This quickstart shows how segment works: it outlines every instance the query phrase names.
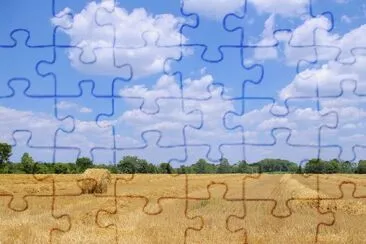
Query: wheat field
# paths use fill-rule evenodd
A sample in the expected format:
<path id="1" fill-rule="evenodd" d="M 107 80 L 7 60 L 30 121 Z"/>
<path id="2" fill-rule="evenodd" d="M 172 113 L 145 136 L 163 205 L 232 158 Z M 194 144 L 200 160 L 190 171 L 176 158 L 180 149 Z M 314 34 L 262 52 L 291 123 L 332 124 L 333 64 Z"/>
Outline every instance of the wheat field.
<path id="1" fill-rule="evenodd" d="M 82 194 L 77 180 L 81 175 L 0 175 L 0 243 L 227 243 L 366 243 L 366 176 L 360 175 L 290 175 L 284 174 L 240 175 L 113 175 L 107 193 L 95 194 Z"/>

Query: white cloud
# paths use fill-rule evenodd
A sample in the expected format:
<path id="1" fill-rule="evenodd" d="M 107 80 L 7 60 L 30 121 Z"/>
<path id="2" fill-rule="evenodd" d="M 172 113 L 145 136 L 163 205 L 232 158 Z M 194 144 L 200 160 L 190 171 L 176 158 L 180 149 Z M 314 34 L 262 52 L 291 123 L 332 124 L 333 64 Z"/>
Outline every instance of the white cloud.
<path id="1" fill-rule="evenodd" d="M 352 65 L 344 65 L 334 61 L 330 61 L 319 68 L 307 69 L 297 75 L 289 85 L 288 85 L 279 92 L 279 96 L 283 99 L 299 96 L 316 96 L 315 92 L 318 85 L 320 96 L 335 96 L 340 95 L 342 82 L 346 84 L 352 81 L 357 83 L 357 90 L 360 94 L 364 94 L 366 90 L 366 72 L 363 67 L 366 65 L 366 57 L 357 57 L 357 62 Z M 363 99 L 359 97 L 358 100 Z M 344 99 L 343 94 L 342 97 Z"/>
<path id="2" fill-rule="evenodd" d="M 44 113 L 36 113 L 29 111 L 23 111 L 1 106 L 0 107 L 0 117 L 5 119 L 0 120 L 0 131 L 1 139 L 6 141 L 10 143 L 12 140 L 11 134 L 16 130 L 28 130 L 33 132 L 33 143 L 41 145 L 47 145 L 51 146 L 53 142 L 54 132 L 59 128 L 72 128 L 72 124 L 68 121 L 61 122 L 52 116 Z"/>
<path id="3" fill-rule="evenodd" d="M 262 33 L 262 38 L 259 42 L 254 45 L 258 46 L 266 48 L 255 48 L 254 53 L 254 59 L 259 60 L 274 59 L 278 57 L 277 49 L 276 47 L 272 47 L 270 46 L 274 46 L 277 42 L 273 35 L 275 28 L 275 15 L 273 14 L 268 17 L 268 18 L 265 22 L 264 29 Z"/>
<path id="4" fill-rule="evenodd" d="M 77 104 L 71 102 L 65 101 L 61 101 L 56 104 L 57 109 L 64 110 L 74 108 L 78 106 Z"/>
<path id="5" fill-rule="evenodd" d="M 70 19 L 66 14 L 72 11 L 68 8 L 64 8 L 56 17 L 52 18 L 52 24 L 64 27 L 60 30 L 70 36 L 70 44 L 80 48 L 70 48 L 68 51 L 68 57 L 75 68 L 86 73 L 99 74 L 121 75 L 123 65 L 130 64 L 136 77 L 157 73 L 163 70 L 164 61 L 168 58 L 179 56 L 182 50 L 178 47 L 163 48 L 156 45 L 155 41 L 160 45 L 178 45 L 182 42 L 186 42 L 187 39 L 179 33 L 179 24 L 184 21 L 170 14 L 163 14 L 154 16 L 148 13 L 143 8 L 133 9 L 130 13 L 126 10 L 116 5 L 112 12 L 105 10 L 113 8 L 110 1 L 102 1 L 101 3 L 91 2 L 80 12 L 74 14 L 74 18 Z M 113 46 L 114 36 L 116 41 L 115 46 Z M 86 65 L 85 62 L 91 62 Z M 79 49 L 82 48 L 83 52 Z"/>
<path id="6" fill-rule="evenodd" d="M 279 41 L 284 43 L 284 49 L 283 54 L 285 58 L 285 63 L 294 66 L 298 64 L 299 60 L 318 61 L 328 61 L 337 59 L 343 63 L 352 63 L 355 59 L 351 53 L 351 50 L 358 47 L 364 48 L 366 40 L 366 25 L 362 25 L 342 35 L 332 32 L 328 32 L 332 24 L 329 19 L 323 16 L 317 16 L 319 17 L 306 19 L 305 22 L 294 29 L 291 35 L 283 33 L 277 33 L 276 37 Z M 273 36 L 274 26 L 274 20 L 272 16 L 270 16 L 265 23 L 264 30 L 262 34 L 262 39 L 255 45 L 264 46 L 274 45 L 277 41 Z M 278 52 L 280 51 L 277 46 L 255 50 L 255 60 L 277 59 L 279 55 Z M 313 45 L 317 45 L 317 54 L 315 51 Z"/>
<path id="7" fill-rule="evenodd" d="M 345 15 L 342 15 L 341 17 L 341 21 L 345 23 L 351 23 L 352 21 L 352 20 L 349 16 Z"/>
<path id="8" fill-rule="evenodd" d="M 91 113 L 93 110 L 91 108 L 83 107 L 81 109 L 80 107 L 80 112 L 83 113 Z"/>
<path id="9" fill-rule="evenodd" d="M 241 135 L 225 129 L 223 123 L 223 117 L 226 112 L 234 109 L 234 104 L 230 101 L 226 101 L 221 98 L 221 88 L 211 86 L 213 82 L 213 76 L 206 74 L 197 79 L 190 79 L 184 80 L 184 86 L 183 90 L 185 98 L 189 98 L 184 101 L 184 109 L 180 99 L 159 99 L 158 104 L 160 109 L 158 114 L 147 115 L 139 109 L 128 110 L 120 117 L 119 121 L 133 125 L 138 135 L 142 131 L 154 129 L 162 132 L 164 136 L 162 142 L 172 144 L 182 143 L 183 139 L 183 128 L 188 125 L 197 127 L 203 123 L 202 129 L 198 130 L 190 127 L 185 129 L 186 143 L 190 145 L 212 145 L 210 156 L 211 159 L 215 160 L 220 158 L 219 145 L 232 142 L 240 143 Z M 154 101 L 154 97 L 167 96 L 180 97 L 180 90 L 178 84 L 172 77 L 162 76 L 150 90 L 144 86 L 137 86 L 123 89 L 120 94 L 128 94 L 132 96 L 150 97 L 149 101 Z M 208 149 L 208 147 L 200 151 L 200 157 L 205 157 Z M 189 115 L 190 112 L 197 110 L 193 114 Z M 208 86 L 210 90 L 207 92 Z"/>
<path id="10" fill-rule="evenodd" d="M 79 105 L 73 102 L 67 101 L 59 101 L 56 106 L 58 110 L 75 110 L 81 113 L 91 113 L 93 110 L 90 108 L 86 107 L 82 107 Z"/>

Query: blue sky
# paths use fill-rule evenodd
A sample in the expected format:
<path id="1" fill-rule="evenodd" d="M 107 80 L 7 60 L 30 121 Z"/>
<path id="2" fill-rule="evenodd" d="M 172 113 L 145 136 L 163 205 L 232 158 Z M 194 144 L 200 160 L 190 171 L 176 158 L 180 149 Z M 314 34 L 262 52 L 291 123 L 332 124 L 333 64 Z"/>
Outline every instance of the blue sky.
<path id="1" fill-rule="evenodd" d="M 201 157 L 216 163 L 223 156 L 234 162 L 244 159 L 251 162 L 270 157 L 289 159 L 298 163 L 319 156 L 326 159 L 334 158 L 356 161 L 365 157 L 365 73 L 364 69 L 366 44 L 366 5 L 360 0 L 301 0 L 289 2 L 284 0 L 245 0 L 119 1 L 43 1 L 5 1 L 0 11 L 0 115 L 0 140 L 14 144 L 13 161 L 18 160 L 23 152 L 28 151 L 39 161 L 73 161 L 79 156 L 92 157 L 95 162 L 113 163 L 126 155 L 137 155 L 155 163 L 170 161 L 173 165 L 191 164 Z"/>

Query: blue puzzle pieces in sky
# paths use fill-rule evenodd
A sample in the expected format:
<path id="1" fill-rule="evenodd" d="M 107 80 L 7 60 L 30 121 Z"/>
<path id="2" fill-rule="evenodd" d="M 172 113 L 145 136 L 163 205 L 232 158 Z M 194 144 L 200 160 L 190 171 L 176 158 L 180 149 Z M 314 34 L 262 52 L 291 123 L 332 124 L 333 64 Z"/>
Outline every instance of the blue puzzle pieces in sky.
<path id="1" fill-rule="evenodd" d="M 0 11 L 0 140 L 15 146 L 12 161 L 18 161 L 23 152 L 29 151 L 37 161 L 62 162 L 73 162 L 79 157 L 89 157 L 98 163 L 116 163 L 125 155 L 137 155 L 153 163 L 170 162 L 176 167 L 192 164 L 201 158 L 216 163 L 225 158 L 234 163 L 243 160 L 253 162 L 266 158 L 281 158 L 300 163 L 313 158 L 349 160 L 353 162 L 365 158 L 366 76 L 364 67 L 366 62 L 366 4 L 361 1 L 315 0 L 285 1 L 234 0 L 222 1 L 207 0 L 157 1 L 68 1 L 50 0 L 35 1 L 5 0 Z"/>

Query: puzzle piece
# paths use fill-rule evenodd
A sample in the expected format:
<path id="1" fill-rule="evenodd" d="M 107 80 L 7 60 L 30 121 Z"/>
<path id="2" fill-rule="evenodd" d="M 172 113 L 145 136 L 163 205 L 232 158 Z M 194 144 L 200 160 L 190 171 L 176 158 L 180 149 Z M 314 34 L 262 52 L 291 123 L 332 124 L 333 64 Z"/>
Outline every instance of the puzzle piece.
<path id="1" fill-rule="evenodd" d="M 2 182 L 1 196 L 6 198 L 10 197 L 9 201 L 7 206 L 10 210 L 18 212 L 22 212 L 27 210 L 29 205 L 29 201 L 27 199 L 30 197 L 48 197 L 51 199 L 53 192 L 53 180 L 51 176 L 46 176 L 34 175 L 28 174 L 30 175 L 19 175 L 18 177 L 12 178 L 11 175 L 7 176 L 3 176 L 1 179 Z"/>
<path id="2" fill-rule="evenodd" d="M 296 200 L 317 199 L 318 195 L 317 188 L 318 180 L 316 175 L 312 175 L 308 176 L 284 174 L 285 175 L 272 175 L 262 174 L 255 178 L 251 177 L 244 180 L 244 199 L 250 201 L 272 201 L 275 203 L 270 213 L 275 217 L 280 218 L 288 217 L 293 213 L 289 207 L 289 201 Z"/>
<path id="3" fill-rule="evenodd" d="M 49 59 L 45 58 L 45 57 L 38 62 L 35 68 L 38 74 L 44 78 L 37 77 L 39 80 L 48 79 L 51 77 L 55 84 L 56 93 L 59 96 L 76 96 L 80 94 L 83 95 L 81 85 L 87 82 L 92 83 L 93 88 L 92 91 L 94 95 L 109 97 L 114 96 L 114 86 L 118 83 L 125 83 L 129 82 L 132 76 L 132 71 L 130 67 L 124 68 L 113 68 L 113 56 L 109 53 L 101 54 L 101 59 L 94 59 L 87 61 L 82 61 L 80 58 L 82 50 L 76 47 L 56 47 L 53 54 Z M 100 77 L 101 73 L 106 77 Z M 99 51 L 97 53 L 99 56 Z"/>
<path id="4" fill-rule="evenodd" d="M 54 212 L 55 188 L 54 179 L 50 176 L 30 175 L 23 175 L 5 177 L 4 175 L 1 179 L 3 189 L 1 189 L 0 200 L 2 205 L 0 219 L 2 224 L 4 224 L 1 229 L 2 240 L 15 242 L 15 240 L 42 243 L 52 243 L 53 239 L 61 232 L 65 232 L 69 230 L 70 224 L 70 220 L 68 215 L 58 215 Z M 6 222 L 9 220 L 22 219 L 23 221 L 21 231 L 28 229 L 28 231 L 19 233 L 19 229 L 17 225 L 13 225 Z M 35 228 L 34 215 L 36 215 L 42 220 L 35 224 L 43 224 L 39 228 Z M 41 214 L 45 209 L 49 209 L 51 216 Z M 60 221 L 64 222 L 61 227 L 55 227 L 61 225 Z"/>
<path id="5" fill-rule="evenodd" d="M 34 8 L 34 2 L 28 1 L 26 2 L 17 0 L 15 1 L 9 1 L 7 0 L 3 2 L 3 6 L 0 11 L 1 20 L 0 29 L 2 30 L 0 33 L 0 46 L 5 45 L 11 45 L 15 43 L 10 41 L 12 32 L 20 30 L 25 31 L 29 34 L 29 46 L 52 46 L 53 42 L 53 27 L 49 25 L 49 17 L 52 16 L 53 11 L 54 1 L 44 0 L 37 2 L 37 8 Z M 32 12 L 28 10 L 32 8 Z"/>
<path id="6" fill-rule="evenodd" d="M 199 3 L 194 1 L 186 0 L 181 2 L 181 14 L 186 17 L 194 17 L 194 20 L 189 19 L 182 27 L 180 31 L 184 35 L 193 37 L 194 42 L 189 41 L 183 46 L 192 47 L 200 50 L 201 59 L 207 62 L 214 62 L 212 63 L 220 62 L 224 59 L 224 55 L 222 51 L 222 47 L 240 47 L 243 36 L 243 30 L 237 31 L 237 29 L 229 30 L 226 26 L 226 17 L 233 13 L 246 11 L 243 7 L 244 3 L 243 1 L 234 2 L 227 4 L 221 1 L 215 1 L 211 3 L 207 3 L 205 7 L 204 2 Z M 207 36 L 199 35 L 202 31 L 200 30 L 210 30 L 216 37 L 211 39 L 211 35 Z M 211 8 L 207 9 L 208 5 Z"/>
<path id="7" fill-rule="evenodd" d="M 254 173 L 253 174 L 235 175 L 229 175 L 225 174 L 221 175 L 199 175 L 187 174 L 187 196 L 188 198 L 205 200 L 210 198 L 210 193 L 208 190 L 209 187 L 213 185 L 213 181 L 215 184 L 224 185 L 227 189 L 225 196 L 230 199 L 244 199 L 244 192 L 243 187 L 245 179 L 252 178 L 256 179 L 261 175 Z"/>
<path id="8" fill-rule="evenodd" d="M 296 75 L 292 82 L 285 87 L 280 92 L 280 96 L 284 99 L 295 97 L 315 97 L 318 90 L 320 97 L 340 97 L 344 94 L 342 93 L 344 84 L 352 82 L 355 84 L 355 94 L 359 95 L 366 94 L 366 86 L 364 80 L 365 79 L 364 74 L 360 70 L 365 60 L 365 57 L 359 55 L 354 63 L 350 65 L 341 64 L 335 61 L 329 61 L 328 63 L 316 68 L 308 69 Z"/>
<path id="9" fill-rule="evenodd" d="M 339 197 L 332 198 L 332 200 L 325 200 L 321 202 L 321 207 L 325 209 L 329 209 L 334 212 L 335 216 L 335 224 L 321 231 L 319 241 L 326 243 L 330 243 L 335 241 L 341 243 L 354 243 L 363 242 L 365 239 L 365 232 L 363 231 L 364 225 L 364 220 L 366 213 L 366 195 L 356 195 L 355 193 L 357 190 L 357 186 L 354 182 L 350 181 L 344 181 L 339 185 L 339 191 L 341 192 L 341 196 Z M 351 223 L 354 227 L 350 228 Z M 365 182 L 364 178 L 362 182 Z"/>
<path id="10" fill-rule="evenodd" d="M 322 98 L 321 103 L 323 110 L 328 111 L 335 111 L 339 116 L 339 123 L 336 130 L 333 129 L 330 131 L 325 128 L 321 133 L 322 142 L 332 142 L 332 144 L 323 143 L 324 147 L 326 147 L 330 149 L 337 149 L 338 153 L 336 154 L 332 153 L 330 157 L 333 158 L 337 158 L 341 160 L 355 161 L 356 159 L 355 148 L 363 148 L 365 145 L 362 139 L 363 135 L 360 129 L 363 126 L 361 121 L 364 116 L 365 102 L 365 96 L 360 94 L 360 95 L 355 92 L 357 87 L 357 82 L 352 81 L 350 82 L 345 82 L 341 83 L 342 91 L 338 96 L 330 96 Z M 326 148 L 323 151 L 325 155 L 330 153 L 329 149 L 327 153 Z M 362 158 L 363 154 L 358 154 L 358 159 Z"/>
<path id="11" fill-rule="evenodd" d="M 0 75 L 0 98 L 8 96 L 12 93 L 11 83 L 15 80 L 23 80 L 28 81 L 28 85 L 27 94 L 46 98 L 53 95 L 54 96 L 55 81 L 52 77 L 48 77 L 45 79 L 41 79 L 36 69 L 41 60 L 52 56 L 53 47 L 33 47 L 29 45 L 30 33 L 26 30 L 17 30 L 10 33 L 10 36 L 14 43 L 11 45 L 0 46 L 0 57 L 7 59 L 0 64 L 0 68 L 2 71 Z M 19 59 L 19 55 L 21 55 L 22 59 Z"/>
<path id="12" fill-rule="evenodd" d="M 165 64 L 165 72 L 170 75 L 175 75 L 177 80 L 180 84 L 184 98 L 188 98 L 192 100 L 203 100 L 209 98 L 211 95 L 209 89 L 209 85 L 218 85 L 223 87 L 222 98 L 229 99 L 239 98 L 243 96 L 244 84 L 248 82 L 258 84 L 261 82 L 264 74 L 263 66 L 261 64 L 245 65 L 244 60 L 246 54 L 244 50 L 234 47 L 223 47 L 220 52 L 226 57 L 218 62 L 207 62 L 200 57 L 196 49 L 192 49 L 193 55 L 183 55 L 178 59 L 171 58 L 166 60 Z M 222 69 L 226 69 L 230 70 L 230 73 L 222 72 Z M 206 87 L 203 86 L 205 83 Z"/>
<path id="13" fill-rule="evenodd" d="M 116 230 L 117 243 L 145 242 L 162 243 L 186 243 L 187 231 L 189 228 L 202 229 L 202 220 L 199 218 L 190 218 L 186 216 L 187 212 L 186 205 L 186 200 L 182 199 L 163 199 L 160 201 L 163 211 L 157 214 L 148 214 L 143 211 L 144 206 L 146 206 L 146 199 L 134 197 L 117 197 L 116 207 L 113 212 L 109 212 L 101 210 L 97 216 L 97 221 L 100 226 L 108 229 L 112 229 Z M 164 232 L 169 229 L 169 238 L 167 239 Z"/>
<path id="14" fill-rule="evenodd" d="M 66 8 L 58 13 L 61 17 L 53 19 L 55 25 L 72 40 L 68 46 L 77 47 L 69 50 L 69 58 L 76 68 L 93 72 L 101 71 L 105 74 L 108 68 L 108 73 L 124 77 L 133 71 L 133 77 L 140 77 L 156 73 L 162 70 L 165 58 L 174 58 L 182 52 L 179 46 L 186 38 L 179 33 L 179 27 L 181 20 L 170 14 L 164 14 L 153 16 L 148 13 L 144 8 L 137 8 L 130 11 L 124 8 L 120 7 L 116 1 L 102 1 L 101 3 L 91 2 L 79 13 L 73 14 L 73 18 L 67 18 L 71 11 L 70 9 Z M 58 35 L 59 39 L 63 42 L 63 35 Z M 79 31 L 86 28 L 90 31 Z M 84 23 L 88 23 L 86 27 Z"/>
<path id="15" fill-rule="evenodd" d="M 0 99 L 2 117 L 6 119 L 0 121 L 2 125 L 0 130 L 2 135 L 0 139 L 14 146 L 21 142 L 14 138 L 14 134 L 23 132 L 28 134 L 27 137 L 23 137 L 27 143 L 21 149 L 25 150 L 25 146 L 29 146 L 35 148 L 42 149 L 43 152 L 52 152 L 49 150 L 55 150 L 56 147 L 54 139 L 55 134 L 60 131 L 68 132 L 72 130 L 74 126 L 74 121 L 69 117 L 58 119 L 54 116 L 55 112 L 55 102 L 53 97 L 33 96 L 27 93 L 30 86 L 30 81 L 22 79 L 15 79 L 9 81 L 9 87 L 11 91 L 7 96 Z M 52 156 L 47 159 L 53 161 Z M 21 155 L 15 154 L 20 158 Z M 19 87 L 20 83 L 23 87 Z M 41 155 L 34 155 L 38 157 Z M 41 160 L 47 160 L 45 158 Z"/>
<path id="16" fill-rule="evenodd" d="M 92 240 L 97 242 L 106 240 L 112 243 L 115 241 L 115 232 L 100 227 L 97 223 L 97 213 L 102 209 L 113 209 L 115 200 L 113 196 L 96 197 L 92 195 L 61 195 L 56 197 L 55 203 L 54 212 L 58 214 L 66 214 L 69 216 L 71 225 L 68 231 L 57 236 L 57 243 L 74 242 L 84 242 Z M 69 210 L 79 208 L 80 212 Z M 93 201 L 93 205 L 89 203 Z"/>
<path id="17" fill-rule="evenodd" d="M 313 99 L 298 99 L 286 100 L 285 107 L 275 106 L 274 102 L 271 98 L 245 97 L 242 100 L 243 106 L 240 112 L 230 111 L 226 113 L 224 118 L 227 128 L 231 130 L 236 130 L 246 135 L 248 139 L 245 138 L 245 145 L 254 146 L 273 146 L 276 142 L 273 132 L 278 129 L 287 130 L 290 135 L 286 140 L 288 145 L 297 146 L 311 149 L 317 146 L 319 150 L 320 144 L 319 135 L 324 128 L 334 129 L 338 124 L 338 118 L 337 113 L 331 111 L 320 111 L 318 101 Z M 261 109 L 252 109 L 258 107 Z"/>
<path id="18" fill-rule="evenodd" d="M 292 134 L 296 134 L 287 128 L 280 127 L 272 129 L 271 133 L 273 140 L 267 142 L 262 144 L 253 144 L 249 143 L 243 145 L 243 147 L 245 158 L 248 162 L 257 162 L 264 158 L 285 158 L 290 161 L 298 163 L 304 167 L 305 162 L 309 160 L 314 158 L 318 158 L 320 154 L 323 149 L 316 143 L 312 144 L 310 143 L 306 143 L 300 144 L 292 143 L 291 138 Z M 248 133 L 247 137 L 249 142 L 251 138 L 255 138 L 255 136 Z M 306 155 L 306 158 L 303 157 Z"/>
<path id="19" fill-rule="evenodd" d="M 100 114 L 97 122 L 105 126 L 114 125 L 116 134 L 121 137 L 116 139 L 116 147 L 120 150 L 136 150 L 146 148 L 146 140 L 142 137 L 145 132 L 150 131 L 156 131 L 159 135 L 159 139 L 155 141 L 158 143 L 158 147 L 168 149 L 170 148 L 174 150 L 179 148 L 183 154 L 186 144 L 184 133 L 184 128 L 190 126 L 198 129 L 202 124 L 202 116 L 201 112 L 197 110 L 185 112 L 182 106 L 182 99 L 167 99 L 161 98 L 156 102 L 159 106 L 160 109 L 158 113 L 147 114 L 141 111 L 140 104 L 122 97 L 114 99 L 112 114 Z M 129 110 L 124 109 L 126 105 L 124 101 L 130 102 L 133 107 Z M 131 127 L 137 124 L 140 125 L 137 127 Z M 127 132 L 126 127 L 131 129 Z M 169 137 L 164 136 L 168 133 Z M 179 158 L 184 157 L 184 154 Z"/>
<path id="20" fill-rule="evenodd" d="M 341 187 L 346 186 L 350 186 L 346 184 L 351 184 L 356 188 L 353 194 L 355 197 L 360 196 L 366 196 L 366 190 L 365 177 L 362 175 L 333 175 L 327 174 L 329 175 L 321 175 L 319 178 L 319 190 L 321 199 L 327 200 L 328 199 L 332 200 L 333 199 L 341 199 L 344 193 Z M 345 196 L 343 200 L 350 200 L 349 195 Z"/>
<path id="21" fill-rule="evenodd" d="M 222 87 L 209 86 L 210 97 L 204 100 L 200 101 L 193 99 L 184 101 L 185 110 L 190 111 L 196 109 L 200 110 L 203 115 L 203 126 L 199 128 L 188 127 L 185 131 L 186 142 L 188 147 L 203 147 L 206 149 L 201 151 L 200 157 L 206 157 L 209 161 L 217 162 L 224 157 L 221 151 L 221 147 L 225 145 L 243 145 L 242 135 L 235 133 L 231 133 L 231 131 L 227 130 L 223 118 L 227 111 L 234 109 L 234 104 L 229 100 L 222 99 L 221 95 L 223 91 Z M 220 140 L 216 140 L 219 135 Z M 202 154 L 202 152 L 206 152 L 206 155 Z M 216 104 L 220 104 L 220 106 L 215 106 Z"/>
<path id="22" fill-rule="evenodd" d="M 312 10 L 313 0 L 307 1 L 297 1 L 280 5 L 273 2 L 266 4 L 254 1 L 245 1 L 245 12 L 240 14 L 232 14 L 227 16 L 226 23 L 227 29 L 231 31 L 240 30 L 246 34 L 242 40 L 242 46 L 255 53 L 253 54 L 259 58 L 255 59 L 260 62 L 267 59 L 277 59 L 278 48 L 283 42 L 286 56 L 294 58 L 292 54 L 296 54 L 296 60 L 301 60 L 309 62 L 317 62 L 317 58 L 318 54 L 316 49 L 318 36 L 322 36 L 333 30 L 333 15 L 329 11 L 321 13 L 320 15 L 314 14 Z M 258 22 L 264 26 L 264 31 L 260 32 L 263 29 L 253 28 L 253 23 L 259 25 Z M 335 49 L 332 47 L 322 46 L 323 49 Z M 254 18 L 254 13 L 262 13 Z M 260 40 L 253 38 L 256 36 L 262 37 Z M 321 24 L 322 20 L 328 24 Z M 263 55 L 261 60 L 260 55 Z"/>
<path id="23" fill-rule="evenodd" d="M 142 210 L 145 214 L 150 215 L 155 215 L 160 214 L 163 210 L 160 202 L 169 199 L 177 200 L 179 199 L 184 200 L 185 198 L 187 180 L 185 175 L 162 175 L 158 177 L 140 174 L 134 174 L 127 182 L 124 177 L 124 179 L 116 179 L 116 196 L 119 198 L 127 197 L 128 198 L 139 198 L 144 200 L 145 204 Z M 149 181 L 149 188 L 145 188 L 144 185 Z M 164 185 L 161 185 L 161 182 L 164 182 Z M 150 191 L 154 188 L 154 192 Z"/>
<path id="24" fill-rule="evenodd" d="M 244 215 L 238 216 L 229 216 L 227 225 L 230 231 L 234 233 L 240 231 L 240 232 L 245 231 L 244 243 L 260 243 L 264 242 L 273 243 L 282 243 L 286 242 L 297 243 L 314 243 L 319 240 L 323 229 L 329 229 L 334 223 L 334 216 L 331 212 L 325 213 L 320 212 L 318 208 L 311 202 L 314 200 L 292 200 L 288 203 L 291 210 L 291 215 L 289 216 L 279 218 L 270 214 L 276 204 L 276 201 L 250 201 L 246 200 L 244 207 L 245 211 Z M 312 233 L 305 235 L 302 233 Z"/>
<path id="25" fill-rule="evenodd" d="M 198 217 L 203 218 L 203 226 L 199 229 L 189 229 L 187 232 L 187 243 L 221 243 L 225 242 L 232 243 L 242 243 L 245 236 L 243 231 L 235 233 L 230 232 L 227 225 L 229 216 L 244 214 L 244 207 L 243 199 L 231 199 L 227 197 L 228 186 L 223 183 L 219 183 L 211 182 L 206 189 L 209 195 L 207 198 L 203 197 L 196 198 L 192 197 L 188 197 L 188 207 L 187 216 Z M 241 185 L 240 181 L 238 185 Z"/>
<path id="26" fill-rule="evenodd" d="M 70 221 L 67 215 L 63 216 L 55 216 L 52 210 L 52 197 L 44 197 L 35 196 L 31 197 L 28 197 L 29 201 L 29 205 L 26 211 L 16 212 L 6 207 L 6 203 L 9 199 L 0 196 L 1 206 L 0 210 L 1 212 L 0 218 L 1 222 L 0 234 L 4 243 L 25 242 L 50 243 L 57 239 L 61 232 L 67 232 L 70 227 Z M 20 224 L 13 220 L 23 220 Z"/>
<path id="27" fill-rule="evenodd" d="M 117 148 L 118 152 L 117 155 L 121 158 L 127 155 L 137 156 L 141 158 L 145 158 L 146 156 L 150 156 L 151 158 L 150 162 L 155 163 L 153 164 L 157 165 L 162 162 L 166 162 L 170 163 L 172 167 L 177 167 L 183 163 L 187 162 L 188 157 L 185 142 L 177 143 L 162 143 L 161 140 L 163 140 L 161 131 L 157 130 L 149 130 L 142 132 L 141 137 L 144 142 L 143 144 L 137 143 L 133 146 L 121 148 Z M 162 152 L 156 155 L 154 155 L 158 152 Z"/>
<path id="28" fill-rule="evenodd" d="M 157 166 L 168 161 L 175 169 L 201 158 L 220 163 L 220 166 L 210 164 L 213 173 L 228 173 L 230 170 L 249 172 L 240 167 L 256 161 L 272 169 L 263 158 L 281 158 L 286 166 L 274 169 L 282 172 L 295 164 L 304 167 L 312 159 L 328 160 L 329 158 L 348 159 L 335 167 L 347 168 L 351 174 L 356 165 L 356 159 L 362 159 L 366 154 L 362 121 L 365 116 L 363 104 L 365 93 L 363 68 L 366 50 L 364 35 L 366 6 L 361 0 L 183 0 L 180 4 L 177 1 L 89 1 L 56 0 L 36 2 L 5 1 L 0 11 L 0 141 L 9 142 L 15 151 L 10 161 L 18 162 L 22 153 L 29 152 L 38 161 L 73 162 L 81 156 L 91 157 L 96 168 L 101 163 L 115 164 L 108 169 L 122 172 L 122 166 L 116 163 L 125 156 L 138 156 Z M 262 167 L 253 165 L 251 174 L 221 175 L 136 174 L 136 172 L 112 175 L 112 182 L 107 184 L 107 192 L 85 195 L 95 189 L 98 179 L 84 175 L 35 175 L 38 164 L 25 171 L 34 175 L 7 175 L 0 177 L 0 242 L 116 242 L 117 243 L 265 243 L 364 242 L 364 201 L 366 198 L 365 178 L 361 175 L 262 174 Z M 195 173 L 207 173 L 199 167 L 206 161 L 200 159 L 194 166 Z M 322 173 L 331 171 L 336 159 L 330 161 Z M 4 167 L 20 170 L 11 162 Z M 230 162 L 231 167 L 222 170 L 221 166 Z M 353 82 L 351 88 L 344 85 Z"/>

